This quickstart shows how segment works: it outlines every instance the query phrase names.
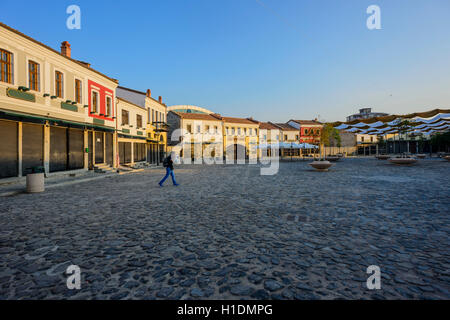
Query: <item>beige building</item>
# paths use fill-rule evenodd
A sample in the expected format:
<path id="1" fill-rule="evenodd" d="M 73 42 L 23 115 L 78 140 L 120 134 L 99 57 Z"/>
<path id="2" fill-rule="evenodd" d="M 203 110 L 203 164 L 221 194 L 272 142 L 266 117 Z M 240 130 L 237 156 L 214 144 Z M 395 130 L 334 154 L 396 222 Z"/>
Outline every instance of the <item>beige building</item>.
<path id="1" fill-rule="evenodd" d="M 146 115 L 143 121 L 146 125 L 147 161 L 152 164 L 160 164 L 165 156 L 167 147 L 167 106 L 162 102 L 162 98 L 160 95 L 157 100 L 152 97 L 152 94 L 150 89 L 144 92 L 120 86 L 117 89 L 117 96 L 126 100 L 146 110 Z"/>
<path id="2" fill-rule="evenodd" d="M 170 129 L 169 133 L 171 150 L 185 160 L 190 159 L 196 163 L 206 158 L 212 161 L 220 162 L 223 158 L 223 123 L 220 115 L 201 113 L 184 113 L 173 111 L 168 112 L 168 124 Z"/>
<path id="3" fill-rule="evenodd" d="M 118 116 L 117 120 L 118 160 L 119 165 L 125 165 L 134 164 L 138 162 L 145 162 L 147 157 L 146 143 L 147 135 L 147 109 L 121 98 L 117 98 L 117 112 Z"/>
<path id="4" fill-rule="evenodd" d="M 247 159 L 252 161 L 256 161 L 258 157 L 258 151 L 257 147 L 259 143 L 259 122 L 250 118 L 221 117 L 224 128 L 224 147 L 223 145 L 225 156 L 227 161 L 244 161 Z"/>
<path id="5" fill-rule="evenodd" d="M 282 131 L 280 127 L 270 122 L 259 122 L 259 144 L 260 148 L 258 154 L 260 158 L 264 157 L 268 157 L 272 156 L 272 151 L 275 147 L 271 145 L 275 145 L 278 150 L 281 137 Z"/>
<path id="6" fill-rule="evenodd" d="M 42 167 L 47 174 L 60 171 L 87 169 L 103 163 L 114 165 L 114 161 L 115 99 L 115 90 L 119 81 L 106 76 L 90 67 L 88 63 L 82 62 L 72 58 L 70 43 L 62 42 L 61 53 L 5 25 L 0 23 L 0 135 L 2 139 L 0 146 L 0 178 L 22 176 L 34 168 Z"/>

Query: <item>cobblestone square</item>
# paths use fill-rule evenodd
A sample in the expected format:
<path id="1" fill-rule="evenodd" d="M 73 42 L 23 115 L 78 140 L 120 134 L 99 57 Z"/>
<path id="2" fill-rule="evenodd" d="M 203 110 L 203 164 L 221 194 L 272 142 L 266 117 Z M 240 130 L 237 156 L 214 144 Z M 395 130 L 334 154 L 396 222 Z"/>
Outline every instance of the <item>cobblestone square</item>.
<path id="1" fill-rule="evenodd" d="M 0 198 L 0 299 L 450 299 L 449 163 L 442 160 L 424 160 L 413 166 L 398 166 L 372 159 L 346 159 L 335 164 L 330 172 L 314 172 L 306 162 L 282 162 L 277 176 L 261 176 L 259 165 L 178 166 L 174 169 L 180 187 L 172 187 L 170 178 L 162 189 L 157 185 L 164 172 L 162 168 L 129 175 L 109 177 L 91 182 L 51 189 L 42 194 L 24 194 Z M 69 265 L 79 265 L 82 273 L 81 290 L 67 290 L 65 271 Z M 381 270 L 381 290 L 367 290 L 367 267 L 377 265 Z"/>

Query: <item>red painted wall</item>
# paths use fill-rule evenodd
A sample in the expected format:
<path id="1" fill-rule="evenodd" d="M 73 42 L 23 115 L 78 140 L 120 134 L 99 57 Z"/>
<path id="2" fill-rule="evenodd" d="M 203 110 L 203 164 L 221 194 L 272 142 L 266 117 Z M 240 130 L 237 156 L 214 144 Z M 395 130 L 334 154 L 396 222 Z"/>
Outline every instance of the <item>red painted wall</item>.
<path id="1" fill-rule="evenodd" d="M 319 143 L 320 141 L 320 139 L 321 129 L 316 127 L 306 127 L 302 126 L 300 132 L 301 130 L 300 142 L 313 143 Z M 313 129 L 315 133 L 318 129 L 319 133 L 317 136 L 310 135 L 311 129 Z M 305 130 L 309 131 L 308 132 L 306 135 Z"/>
<path id="2" fill-rule="evenodd" d="M 114 105 L 115 101 L 114 96 L 114 91 L 103 86 L 93 81 L 88 80 L 88 86 L 89 108 L 89 116 L 95 118 L 107 120 L 111 120 L 112 121 L 115 116 L 115 109 Z M 98 102 L 99 108 L 97 114 L 91 114 L 92 108 L 92 90 L 95 90 L 99 92 L 99 104 Z M 100 116 L 99 114 L 106 114 L 106 98 L 107 94 L 105 93 L 110 93 L 111 100 L 111 115 L 109 118 L 105 116 Z"/>

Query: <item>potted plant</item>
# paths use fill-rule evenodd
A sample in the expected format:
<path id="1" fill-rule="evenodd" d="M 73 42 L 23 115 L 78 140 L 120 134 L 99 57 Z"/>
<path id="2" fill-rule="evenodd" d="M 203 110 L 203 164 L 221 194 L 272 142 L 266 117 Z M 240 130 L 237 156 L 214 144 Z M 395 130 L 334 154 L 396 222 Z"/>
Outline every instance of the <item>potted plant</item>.
<path id="1" fill-rule="evenodd" d="M 27 168 L 26 173 L 26 184 L 27 192 L 30 193 L 34 193 L 45 192 L 44 176 L 45 178 L 44 173 L 45 171 L 43 167 L 34 167 L 30 168 Z"/>

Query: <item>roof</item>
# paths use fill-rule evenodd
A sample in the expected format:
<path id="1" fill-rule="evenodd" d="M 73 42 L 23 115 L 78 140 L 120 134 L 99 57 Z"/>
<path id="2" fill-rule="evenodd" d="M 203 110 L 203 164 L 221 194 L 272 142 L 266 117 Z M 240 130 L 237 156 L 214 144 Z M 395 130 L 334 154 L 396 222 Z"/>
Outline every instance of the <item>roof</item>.
<path id="1" fill-rule="evenodd" d="M 299 130 L 286 123 L 276 123 L 275 125 L 277 126 L 284 131 L 299 131 Z"/>
<path id="2" fill-rule="evenodd" d="M 221 121 L 221 119 L 212 115 L 207 114 L 195 113 L 184 113 L 173 111 L 169 111 L 179 116 L 180 118 L 185 119 L 199 120 L 210 121 Z"/>
<path id="3" fill-rule="evenodd" d="M 0 21 L 0 26 L 3 27 L 8 30 L 19 35 L 20 36 L 37 44 L 59 55 L 77 64 L 106 78 L 111 81 L 116 82 L 114 83 L 118 83 L 120 82 L 116 79 L 111 78 L 100 72 L 88 66 L 89 65 L 85 62 L 79 61 L 68 57 L 62 54 L 58 51 L 34 39 L 24 34 L 19 31 L 8 26 L 1 22 Z"/>
<path id="4" fill-rule="evenodd" d="M 276 130 L 280 128 L 276 125 L 269 122 L 260 122 L 259 125 L 260 129 L 271 130 Z"/>
<path id="5" fill-rule="evenodd" d="M 144 110 L 146 110 L 146 108 L 136 104 L 123 98 L 119 97 L 117 97 L 117 99 L 125 102 L 132 105 Z"/>
<path id="6" fill-rule="evenodd" d="M 224 122 L 241 124 L 245 124 L 258 125 L 258 122 L 254 120 L 247 118 L 243 118 L 225 117 L 221 117 Z"/>
<path id="7" fill-rule="evenodd" d="M 149 98 L 154 101 L 165 107 L 167 107 L 166 104 L 162 103 L 161 103 L 157 100 L 151 97 L 148 97 L 146 93 L 147 92 L 144 92 L 129 88 L 121 86 L 118 86 L 118 89 L 126 90 L 138 94 L 144 95 L 145 97 Z"/>
<path id="8" fill-rule="evenodd" d="M 323 124 L 315 120 L 289 120 L 295 122 L 302 125 L 321 125 Z"/>

